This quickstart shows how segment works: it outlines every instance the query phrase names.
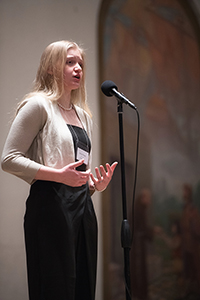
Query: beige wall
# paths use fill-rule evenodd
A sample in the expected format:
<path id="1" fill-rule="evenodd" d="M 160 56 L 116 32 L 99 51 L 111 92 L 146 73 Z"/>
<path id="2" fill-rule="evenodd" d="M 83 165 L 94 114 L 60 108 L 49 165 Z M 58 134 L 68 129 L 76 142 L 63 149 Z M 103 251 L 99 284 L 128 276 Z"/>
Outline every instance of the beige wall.
<path id="1" fill-rule="evenodd" d="M 94 131 L 94 141 L 93 166 L 99 164 L 99 132 L 100 122 L 99 117 L 98 98 L 99 88 L 98 84 L 97 47 L 97 31 L 98 13 L 100 0 L 75 0 L 71 1 L 57 0 L 0 0 L 0 89 L 1 93 L 0 112 L 0 152 L 2 152 L 2 148 L 10 126 L 9 122 L 12 117 L 13 110 L 17 103 L 30 88 L 36 72 L 41 53 L 48 44 L 54 41 L 62 39 L 71 39 L 83 44 L 87 54 L 87 85 L 89 102 L 93 112 L 95 122 Z M 7 300 L 24 300 L 28 299 L 27 292 L 23 230 L 23 218 L 25 207 L 25 202 L 28 192 L 29 186 L 19 179 L 0 170 L 0 299 Z M 102 289 L 101 285 L 102 269 L 102 252 L 100 246 L 99 251 L 97 295 L 96 299 L 102 299 Z M 99 245 L 102 245 L 101 240 L 101 209 L 100 194 L 97 194 L 93 197 L 99 223 Z"/>

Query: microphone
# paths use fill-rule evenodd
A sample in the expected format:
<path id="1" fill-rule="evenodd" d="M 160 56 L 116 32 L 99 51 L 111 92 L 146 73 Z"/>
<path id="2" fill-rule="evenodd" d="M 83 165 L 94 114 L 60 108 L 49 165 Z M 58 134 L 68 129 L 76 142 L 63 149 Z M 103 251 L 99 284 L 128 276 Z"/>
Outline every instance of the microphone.
<path id="1" fill-rule="evenodd" d="M 119 100 L 124 103 L 127 104 L 134 109 L 137 109 L 135 105 L 130 101 L 121 93 L 119 92 L 117 87 L 115 83 L 113 81 L 107 80 L 103 82 L 101 86 L 101 89 L 104 94 L 109 97 L 114 96 Z"/>

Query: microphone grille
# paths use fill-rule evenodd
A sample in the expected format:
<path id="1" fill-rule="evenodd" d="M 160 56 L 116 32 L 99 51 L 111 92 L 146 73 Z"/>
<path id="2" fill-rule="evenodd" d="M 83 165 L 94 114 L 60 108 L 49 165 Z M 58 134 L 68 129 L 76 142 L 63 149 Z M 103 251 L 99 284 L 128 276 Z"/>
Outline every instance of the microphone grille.
<path id="1" fill-rule="evenodd" d="M 101 86 L 101 89 L 104 94 L 109 97 L 113 96 L 112 90 L 113 88 L 117 90 L 118 90 L 117 86 L 116 85 L 113 81 L 107 80 L 103 82 Z"/>

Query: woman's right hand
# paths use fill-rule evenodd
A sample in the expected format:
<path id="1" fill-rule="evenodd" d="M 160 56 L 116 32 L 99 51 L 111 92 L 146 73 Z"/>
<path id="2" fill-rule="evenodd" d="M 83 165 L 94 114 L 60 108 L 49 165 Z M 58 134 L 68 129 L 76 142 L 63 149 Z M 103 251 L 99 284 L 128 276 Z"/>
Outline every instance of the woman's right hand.
<path id="1" fill-rule="evenodd" d="M 90 177 L 90 169 L 84 172 L 85 171 L 77 171 L 76 168 L 81 165 L 83 164 L 84 160 L 85 159 L 69 164 L 61 169 L 60 170 L 60 178 L 61 182 L 67 185 L 74 187 L 81 186 L 85 184 L 86 184 Z"/>
<path id="2" fill-rule="evenodd" d="M 82 186 L 82 185 L 86 184 L 90 177 L 90 169 L 84 172 L 82 171 L 77 171 L 76 168 L 81 165 L 83 164 L 84 160 L 84 159 L 73 163 L 71 163 L 60 169 L 56 169 L 49 167 L 45 166 L 41 166 L 41 167 L 36 174 L 35 179 L 36 180 L 45 180 L 57 182 L 65 184 L 74 187 Z"/>

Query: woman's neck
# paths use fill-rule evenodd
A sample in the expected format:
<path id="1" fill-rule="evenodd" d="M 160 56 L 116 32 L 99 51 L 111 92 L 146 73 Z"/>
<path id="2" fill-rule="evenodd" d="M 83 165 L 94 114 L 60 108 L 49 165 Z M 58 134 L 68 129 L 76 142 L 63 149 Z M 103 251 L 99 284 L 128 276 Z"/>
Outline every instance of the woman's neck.
<path id="1" fill-rule="evenodd" d="M 71 106 L 72 105 L 71 100 L 71 93 L 66 93 L 57 100 L 58 102 L 59 103 L 64 107 L 67 109 L 69 109 Z"/>

